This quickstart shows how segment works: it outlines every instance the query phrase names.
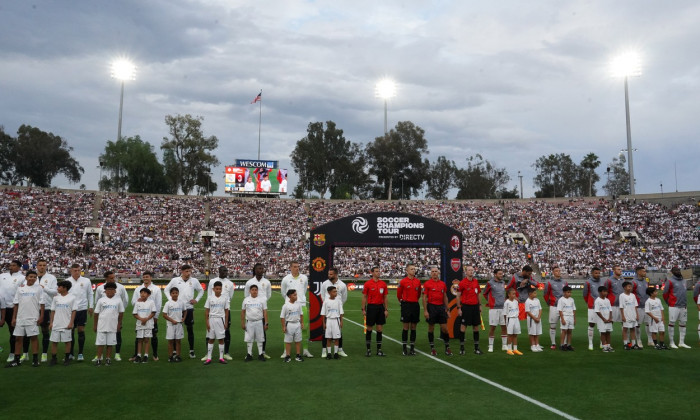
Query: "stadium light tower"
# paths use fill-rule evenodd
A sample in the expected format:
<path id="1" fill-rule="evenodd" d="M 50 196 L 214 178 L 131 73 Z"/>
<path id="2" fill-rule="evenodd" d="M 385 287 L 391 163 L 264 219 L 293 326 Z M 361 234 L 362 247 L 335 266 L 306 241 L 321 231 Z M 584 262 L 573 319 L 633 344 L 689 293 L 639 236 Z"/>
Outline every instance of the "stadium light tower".
<path id="1" fill-rule="evenodd" d="M 629 182 L 630 194 L 635 196 L 635 180 L 633 166 L 633 151 L 631 137 L 628 84 L 628 78 L 634 76 L 641 76 L 641 70 L 640 57 L 637 52 L 631 51 L 620 55 L 611 61 L 611 70 L 614 77 L 620 77 L 624 78 L 625 105 L 626 115 L 627 145 L 628 162 Z"/>
<path id="2" fill-rule="evenodd" d="M 384 135 L 388 137 L 387 110 L 387 103 L 389 99 L 395 96 L 396 90 L 396 85 L 391 79 L 385 78 L 380 81 L 376 84 L 375 89 L 376 96 L 384 100 Z M 389 187 L 387 200 L 391 200 L 392 196 L 393 180 L 393 176 L 390 176 L 389 183 Z"/>
<path id="3" fill-rule="evenodd" d="M 121 84 L 120 105 L 119 109 L 118 132 L 117 141 L 121 140 L 122 113 L 123 109 L 124 82 L 128 80 L 135 80 L 135 75 L 136 67 L 131 61 L 124 59 L 118 59 L 113 62 L 111 68 L 111 77 L 119 80 Z"/>

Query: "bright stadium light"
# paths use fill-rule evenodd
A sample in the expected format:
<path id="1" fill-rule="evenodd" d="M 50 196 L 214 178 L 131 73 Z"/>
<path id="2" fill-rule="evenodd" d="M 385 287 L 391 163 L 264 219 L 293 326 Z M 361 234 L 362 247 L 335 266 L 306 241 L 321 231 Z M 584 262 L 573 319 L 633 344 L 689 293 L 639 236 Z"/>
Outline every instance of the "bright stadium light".
<path id="1" fill-rule="evenodd" d="M 111 77 L 121 81 L 121 88 L 119 112 L 118 125 L 118 131 L 117 142 L 121 139 L 122 117 L 124 90 L 124 82 L 128 80 L 135 80 L 135 76 L 136 66 L 131 61 L 124 59 L 118 59 L 113 61 L 111 67 Z"/>
<path id="2" fill-rule="evenodd" d="M 377 83 L 375 89 L 376 96 L 384 100 L 384 133 L 387 134 L 388 132 L 387 119 L 387 100 L 395 96 L 396 92 L 396 84 L 391 80 L 385 78 Z"/>
<path id="3" fill-rule="evenodd" d="M 619 77 L 624 78 L 625 104 L 626 116 L 627 144 L 629 182 L 630 195 L 635 195 L 635 182 L 633 160 L 633 151 L 631 137 L 631 129 L 629 105 L 628 78 L 641 75 L 641 64 L 640 55 L 634 51 L 629 51 L 618 56 L 611 61 L 611 71 L 614 77 Z"/>

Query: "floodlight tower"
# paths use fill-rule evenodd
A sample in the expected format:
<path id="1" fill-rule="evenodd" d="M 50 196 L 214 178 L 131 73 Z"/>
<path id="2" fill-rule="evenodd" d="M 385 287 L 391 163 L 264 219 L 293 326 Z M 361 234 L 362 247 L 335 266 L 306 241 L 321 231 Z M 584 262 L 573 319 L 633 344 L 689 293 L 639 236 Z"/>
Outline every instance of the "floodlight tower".
<path id="1" fill-rule="evenodd" d="M 122 113 L 123 109 L 124 85 L 124 82 L 128 80 L 135 80 L 135 74 L 136 68 L 134 64 L 128 60 L 124 59 L 117 59 L 112 64 L 111 77 L 121 81 L 120 105 L 119 109 L 118 132 L 117 141 L 121 140 Z"/>
<path id="2" fill-rule="evenodd" d="M 641 76 L 640 56 L 637 52 L 632 51 L 620 55 L 611 61 L 611 69 L 613 76 L 624 78 L 625 105 L 626 115 L 627 145 L 629 184 L 630 194 L 635 196 L 635 180 L 633 167 L 633 151 L 631 137 L 631 130 L 629 104 L 628 82 L 628 78 L 634 76 Z"/>
<path id="3" fill-rule="evenodd" d="M 377 83 L 375 89 L 376 96 L 384 100 L 384 133 L 385 137 L 388 136 L 387 109 L 387 103 L 389 99 L 395 96 L 396 92 L 396 84 L 392 80 L 385 78 Z M 388 200 L 391 200 L 392 194 L 392 188 L 393 174 L 391 174 L 389 181 Z"/>

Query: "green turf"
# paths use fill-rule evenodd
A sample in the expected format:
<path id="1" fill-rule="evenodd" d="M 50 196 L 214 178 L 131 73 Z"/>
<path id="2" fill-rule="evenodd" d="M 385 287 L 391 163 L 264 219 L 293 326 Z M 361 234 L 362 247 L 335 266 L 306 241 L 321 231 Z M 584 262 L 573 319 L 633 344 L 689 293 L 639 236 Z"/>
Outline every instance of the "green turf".
<path id="1" fill-rule="evenodd" d="M 97 416 L 195 418 L 248 415 L 263 418 L 450 418 L 463 417 L 556 418 L 556 414 L 425 356 L 402 357 L 400 345 L 385 338 L 384 349 L 388 356 L 365 358 L 362 328 L 349 322 L 344 325 L 344 347 L 350 357 L 337 361 L 320 360 L 320 343 L 312 343 L 310 348 L 316 357 L 301 363 L 283 363 L 279 357 L 283 349 L 278 317 L 283 298 L 276 293 L 270 305 L 271 328 L 268 334 L 269 361 L 244 363 L 245 347 L 237 309 L 232 312 L 232 352 L 235 359 L 227 365 L 203 366 L 198 359 L 205 353 L 203 310 L 198 304 L 195 327 L 197 359 L 171 364 L 164 360 L 146 365 L 136 365 L 124 361 L 109 367 L 96 368 L 87 362 L 64 366 L 33 368 L 26 364 L 19 368 L 0 370 L 3 386 L 0 396 L 3 411 L 17 418 L 83 418 Z M 700 359 L 697 331 L 697 310 L 690 308 L 687 341 L 694 349 L 659 352 L 645 347 L 644 351 L 607 353 L 587 350 L 585 307 L 577 292 L 578 317 L 574 337 L 575 352 L 546 351 L 538 354 L 530 352 L 525 332 L 518 338 L 525 355 L 520 357 L 508 356 L 500 350 L 500 337 L 496 338 L 496 352 L 478 357 L 469 351 L 466 356 L 437 357 L 577 418 L 648 418 L 667 415 L 676 418 L 694 418 L 696 414 L 697 366 Z M 399 340 L 401 336 L 397 301 L 392 293 L 386 336 Z M 362 324 L 359 292 L 350 292 L 345 318 Z M 123 355 L 126 361 L 133 349 L 134 320 L 128 313 L 125 319 Z M 427 352 L 426 323 L 418 325 L 418 349 Z M 8 353 L 8 328 L 1 328 L 0 335 L 3 362 Z M 86 357 L 90 360 L 94 354 L 94 332 L 87 332 Z M 160 322 L 160 354 L 166 355 L 165 328 L 162 318 Z M 613 332 L 612 344 L 620 347 L 620 331 Z M 243 295 L 240 291 L 234 298 L 233 307 L 239 308 Z M 540 343 L 548 348 L 550 338 L 545 330 Z M 481 345 L 485 349 L 487 342 L 486 333 L 481 332 Z M 471 338 L 467 336 L 467 350 L 471 349 Z"/>

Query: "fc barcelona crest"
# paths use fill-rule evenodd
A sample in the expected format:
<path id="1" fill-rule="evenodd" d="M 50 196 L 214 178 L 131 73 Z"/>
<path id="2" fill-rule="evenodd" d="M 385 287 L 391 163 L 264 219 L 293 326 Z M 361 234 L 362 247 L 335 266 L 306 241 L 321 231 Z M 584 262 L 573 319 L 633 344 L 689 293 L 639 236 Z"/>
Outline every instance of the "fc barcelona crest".
<path id="1" fill-rule="evenodd" d="M 313 240 L 313 244 L 316 246 L 320 246 L 318 247 L 325 245 L 326 241 L 325 234 L 314 234 Z"/>

